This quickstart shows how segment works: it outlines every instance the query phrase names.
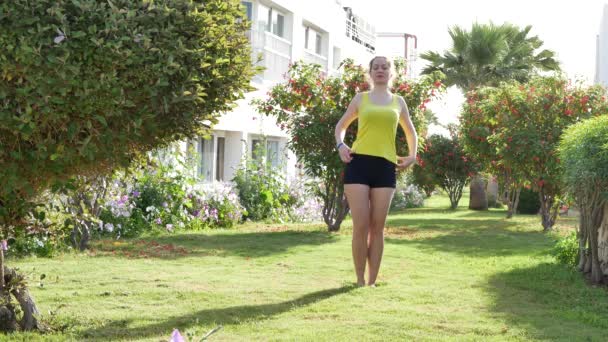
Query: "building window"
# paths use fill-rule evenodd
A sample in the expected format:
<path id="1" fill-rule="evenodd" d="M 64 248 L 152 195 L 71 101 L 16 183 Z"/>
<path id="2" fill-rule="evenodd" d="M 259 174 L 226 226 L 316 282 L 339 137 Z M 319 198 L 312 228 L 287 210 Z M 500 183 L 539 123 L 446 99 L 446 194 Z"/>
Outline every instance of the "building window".
<path id="1" fill-rule="evenodd" d="M 248 20 L 251 21 L 253 17 L 253 5 L 251 2 L 245 1 L 241 1 L 241 3 L 245 10 L 246 15 Z"/>
<path id="2" fill-rule="evenodd" d="M 270 23 L 269 19 L 271 18 L 270 13 L 270 8 L 260 4 L 258 7 L 258 16 L 257 14 L 258 29 L 261 31 L 270 31 Z"/>
<path id="3" fill-rule="evenodd" d="M 323 54 L 322 53 L 322 37 L 318 32 L 316 35 L 315 49 L 315 53 L 319 55 Z"/>
<path id="4" fill-rule="evenodd" d="M 279 142 L 278 140 L 272 140 L 252 139 L 252 156 L 253 160 L 260 162 L 265 162 L 269 166 L 274 168 L 278 168 L 280 163 Z"/>
<path id="5" fill-rule="evenodd" d="M 208 140 L 199 137 L 199 146 L 198 153 L 199 157 L 198 168 L 198 174 L 203 180 L 208 181 L 213 180 L 213 163 L 214 159 L 213 157 L 214 145 L 214 141 L 212 137 Z"/>
<path id="6" fill-rule="evenodd" d="M 341 49 L 338 47 L 333 46 L 333 68 L 337 70 L 341 62 Z"/>
<path id="7" fill-rule="evenodd" d="M 259 5 L 258 10 L 258 20 L 260 29 L 272 33 L 277 36 L 284 38 L 285 34 L 285 15 L 275 9 L 267 7 L 263 5 Z"/>
<path id="8" fill-rule="evenodd" d="M 262 149 L 262 145 L 263 141 L 259 139 L 253 139 L 252 142 L 251 148 L 252 158 L 253 160 L 260 161 L 264 159 L 264 149 Z"/>
<path id="9" fill-rule="evenodd" d="M 284 15 L 278 13 L 273 10 L 271 10 L 272 18 L 272 33 L 280 37 L 284 37 L 284 23 L 285 25 Z"/>
<path id="10" fill-rule="evenodd" d="M 272 140 L 267 142 L 267 164 L 274 168 L 278 168 L 279 166 L 279 142 L 277 141 L 272 141 Z"/>
<path id="11" fill-rule="evenodd" d="M 305 49 L 313 52 L 319 55 L 322 55 L 323 49 L 323 37 L 321 33 L 312 28 L 308 26 L 304 26 L 305 37 L 304 38 L 304 45 Z"/>

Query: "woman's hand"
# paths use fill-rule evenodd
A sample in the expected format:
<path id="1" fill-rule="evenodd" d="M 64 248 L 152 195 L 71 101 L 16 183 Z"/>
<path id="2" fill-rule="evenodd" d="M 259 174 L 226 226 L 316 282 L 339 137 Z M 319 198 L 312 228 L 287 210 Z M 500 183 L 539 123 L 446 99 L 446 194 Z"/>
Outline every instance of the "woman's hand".
<path id="1" fill-rule="evenodd" d="M 351 153 L 351 149 L 346 145 L 345 144 L 341 144 L 338 150 L 339 151 L 340 159 L 345 163 L 349 163 L 352 159 Z"/>
<path id="2" fill-rule="evenodd" d="M 397 167 L 400 171 L 405 170 L 411 166 L 413 166 L 417 161 L 415 156 L 409 156 L 405 157 L 397 157 Z"/>

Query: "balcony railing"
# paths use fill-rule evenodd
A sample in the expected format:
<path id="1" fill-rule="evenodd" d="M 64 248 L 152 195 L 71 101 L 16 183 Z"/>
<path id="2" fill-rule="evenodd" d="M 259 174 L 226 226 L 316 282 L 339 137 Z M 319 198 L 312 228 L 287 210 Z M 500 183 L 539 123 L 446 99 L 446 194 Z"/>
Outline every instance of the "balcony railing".
<path id="1" fill-rule="evenodd" d="M 252 49 L 254 62 L 261 53 L 262 60 L 257 65 L 265 67 L 265 69 L 260 76 L 265 80 L 276 81 L 283 81 L 283 75 L 287 72 L 291 58 L 291 42 L 285 39 L 266 31 L 256 30 L 250 30 L 247 35 L 252 45 Z"/>
<path id="2" fill-rule="evenodd" d="M 350 38 L 357 43 L 364 46 L 369 52 L 374 53 L 376 48 L 376 37 L 374 31 L 366 27 L 367 25 L 360 25 L 366 23 L 357 23 L 361 20 L 356 17 L 351 18 L 346 18 L 346 36 Z"/>
<path id="3" fill-rule="evenodd" d="M 304 53 L 302 57 L 302 60 L 308 63 L 317 64 L 321 65 L 323 71 L 327 73 L 328 67 L 328 58 L 324 56 L 320 55 L 308 50 L 304 50 Z"/>

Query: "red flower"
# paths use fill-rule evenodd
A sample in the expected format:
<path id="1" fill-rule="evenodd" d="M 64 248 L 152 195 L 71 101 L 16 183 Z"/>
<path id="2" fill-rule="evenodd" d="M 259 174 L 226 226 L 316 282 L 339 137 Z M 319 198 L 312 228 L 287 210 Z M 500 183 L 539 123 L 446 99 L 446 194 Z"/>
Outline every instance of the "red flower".
<path id="1" fill-rule="evenodd" d="M 432 84 L 437 88 L 439 88 L 442 84 L 443 83 L 439 80 L 436 81 Z"/>
<path id="2" fill-rule="evenodd" d="M 567 116 L 571 116 L 573 113 L 574 112 L 570 109 L 566 109 L 565 111 L 565 115 Z"/>

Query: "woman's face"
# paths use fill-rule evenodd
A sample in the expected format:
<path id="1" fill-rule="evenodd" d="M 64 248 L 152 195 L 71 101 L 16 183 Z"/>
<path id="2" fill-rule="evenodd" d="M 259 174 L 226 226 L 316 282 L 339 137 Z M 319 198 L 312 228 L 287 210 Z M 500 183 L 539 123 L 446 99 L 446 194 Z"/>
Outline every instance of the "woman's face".
<path id="1" fill-rule="evenodd" d="M 391 74 L 391 70 L 390 65 L 386 58 L 382 57 L 376 57 L 373 61 L 370 73 L 371 78 L 374 84 L 387 84 L 392 75 Z"/>

